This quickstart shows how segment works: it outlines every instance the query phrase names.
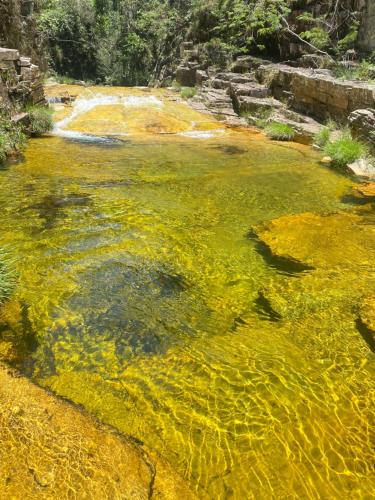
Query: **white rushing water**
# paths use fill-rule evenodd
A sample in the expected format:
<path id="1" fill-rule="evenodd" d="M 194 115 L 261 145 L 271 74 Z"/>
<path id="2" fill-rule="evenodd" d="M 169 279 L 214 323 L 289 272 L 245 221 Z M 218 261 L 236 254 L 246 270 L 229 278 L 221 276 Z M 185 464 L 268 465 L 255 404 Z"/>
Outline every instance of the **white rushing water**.
<path id="1" fill-rule="evenodd" d="M 55 124 L 53 134 L 62 137 L 76 139 L 80 139 L 95 142 L 104 138 L 99 137 L 92 135 L 85 134 L 75 131 L 66 130 L 66 127 L 79 116 L 99 106 L 114 105 L 121 105 L 126 108 L 133 107 L 146 107 L 153 106 L 159 108 L 163 106 L 163 102 L 154 96 L 127 96 L 123 97 L 119 96 L 108 96 L 97 94 L 90 98 L 84 97 L 79 98 L 74 101 L 72 113 L 67 117 Z M 128 134 L 120 133 L 116 133 L 115 136 L 123 136 Z"/>

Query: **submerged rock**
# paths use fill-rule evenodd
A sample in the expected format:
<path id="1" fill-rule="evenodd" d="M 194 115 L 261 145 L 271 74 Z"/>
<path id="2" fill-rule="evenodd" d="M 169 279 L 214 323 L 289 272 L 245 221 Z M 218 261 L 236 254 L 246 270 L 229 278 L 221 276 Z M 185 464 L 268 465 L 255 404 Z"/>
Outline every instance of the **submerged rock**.
<path id="1" fill-rule="evenodd" d="M 372 266 L 375 259 L 375 243 L 374 239 L 375 229 L 373 225 L 363 223 L 363 219 L 359 214 L 341 212 L 323 215 L 308 213 L 287 216 L 267 222 L 253 229 L 260 240 L 270 249 L 271 253 L 277 256 L 302 262 L 310 266 L 325 268 L 330 268 L 348 266 L 353 267 Z"/>
<path id="2" fill-rule="evenodd" d="M 375 182 L 369 182 L 355 187 L 354 192 L 362 197 L 366 199 L 373 200 L 375 200 Z"/>
<path id="3" fill-rule="evenodd" d="M 194 497 L 183 481 L 163 459 L 151 452 L 130 436 L 120 435 L 110 428 L 102 425 L 82 411 L 44 391 L 16 373 L 0 365 L 0 440 L 2 444 L 0 467 L 0 489 L 2 498 L 22 498 L 33 499 L 65 497 L 70 490 L 75 498 L 117 498 L 148 499 L 152 497 L 164 499 L 190 499 Z"/>

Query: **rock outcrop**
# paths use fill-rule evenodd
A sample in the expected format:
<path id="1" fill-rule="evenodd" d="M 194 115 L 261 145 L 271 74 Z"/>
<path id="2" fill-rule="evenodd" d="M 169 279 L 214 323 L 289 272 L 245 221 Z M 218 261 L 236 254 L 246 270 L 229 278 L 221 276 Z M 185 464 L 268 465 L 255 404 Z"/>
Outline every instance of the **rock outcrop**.
<path id="1" fill-rule="evenodd" d="M 27 57 L 22 57 L 16 49 L 0 48 L 0 108 L 6 109 L 12 114 L 16 113 L 23 107 L 28 104 L 34 104 L 45 105 L 45 100 L 42 82 L 38 66 L 32 64 L 31 59 Z"/>
<path id="2" fill-rule="evenodd" d="M 260 66 L 257 70 L 258 81 L 268 86 L 271 90 L 273 96 L 277 99 L 287 100 L 290 107 L 297 111 L 309 114 L 319 119 L 324 120 L 330 117 L 340 121 L 345 122 L 350 113 L 360 108 L 375 108 L 375 84 L 353 81 L 342 81 L 332 76 L 330 70 L 320 70 L 297 68 L 282 64 L 269 64 Z"/>
<path id="3" fill-rule="evenodd" d="M 176 79 L 181 85 L 196 86 L 200 91 L 192 101 L 193 105 L 201 110 L 207 109 L 216 115 L 220 115 L 228 124 L 243 125 L 245 121 L 235 115 L 246 116 L 248 122 L 255 125 L 261 119 L 278 121 L 290 125 L 295 129 L 297 142 L 311 143 L 314 136 L 323 126 L 315 120 L 322 122 L 330 117 L 342 123 L 349 123 L 356 137 L 375 143 L 375 84 L 356 81 L 343 81 L 334 77 L 330 70 L 301 67 L 272 63 L 253 56 L 241 56 L 232 65 L 230 71 L 218 71 L 211 67 L 205 68 L 200 65 L 198 53 L 191 42 L 185 42 L 181 49 L 182 61 L 177 70 Z M 310 56 L 303 59 L 305 63 L 311 64 Z"/>
<path id="4" fill-rule="evenodd" d="M 348 119 L 351 130 L 353 135 L 359 139 L 366 140 L 375 145 L 375 109 L 357 109 L 350 114 Z"/>

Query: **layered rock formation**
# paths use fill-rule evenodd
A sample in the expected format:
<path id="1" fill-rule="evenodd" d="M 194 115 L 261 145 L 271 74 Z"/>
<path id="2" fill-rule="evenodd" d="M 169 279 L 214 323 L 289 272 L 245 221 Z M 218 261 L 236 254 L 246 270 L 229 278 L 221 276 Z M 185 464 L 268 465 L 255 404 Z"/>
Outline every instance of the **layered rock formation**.
<path id="1" fill-rule="evenodd" d="M 257 70 L 257 77 L 260 82 L 266 84 L 271 90 L 274 97 L 278 99 L 287 100 L 289 105 L 294 109 L 314 116 L 323 120 L 331 117 L 340 121 L 346 121 L 349 114 L 353 111 L 360 108 L 373 108 L 375 104 L 375 85 L 357 81 L 343 81 L 333 77 L 329 70 L 323 70 L 296 68 L 281 64 L 268 64 L 260 66 Z"/>
<path id="2" fill-rule="evenodd" d="M 37 104 L 41 105 L 45 104 L 45 100 L 42 82 L 38 66 L 32 64 L 31 59 L 27 57 L 22 57 L 16 49 L 0 48 L 0 108 L 6 109 L 12 114 L 16 113 L 27 104 Z"/>
<path id="3" fill-rule="evenodd" d="M 219 72 L 214 67 L 204 68 L 200 65 L 197 52 L 190 42 L 186 42 L 181 49 L 182 61 L 176 72 L 176 81 L 183 86 L 197 86 L 201 91 L 192 101 L 193 105 L 201 109 L 205 108 L 224 119 L 230 124 L 245 124 L 237 116 L 247 115 L 255 124 L 257 119 L 267 117 L 288 124 L 296 130 L 299 142 L 309 142 L 321 126 L 315 120 L 322 122 L 331 117 L 344 124 L 349 123 L 352 127 L 355 135 L 366 140 L 373 141 L 374 123 L 373 110 L 375 106 L 375 84 L 357 81 L 341 80 L 335 78 L 329 70 L 290 66 L 285 64 L 276 64 L 250 56 L 239 57 L 232 65 L 231 71 Z"/>

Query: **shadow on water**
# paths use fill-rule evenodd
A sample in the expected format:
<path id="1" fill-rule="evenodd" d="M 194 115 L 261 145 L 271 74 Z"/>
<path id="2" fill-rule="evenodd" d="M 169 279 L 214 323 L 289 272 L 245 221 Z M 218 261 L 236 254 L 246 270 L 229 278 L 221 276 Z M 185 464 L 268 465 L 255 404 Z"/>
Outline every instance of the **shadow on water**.
<path id="1" fill-rule="evenodd" d="M 342 196 L 341 201 L 342 203 L 347 204 L 361 206 L 366 205 L 372 202 L 373 204 L 375 201 L 373 198 L 372 200 L 364 197 L 361 197 L 350 194 L 349 194 Z"/>
<path id="2" fill-rule="evenodd" d="M 89 205 L 91 201 L 89 195 L 82 193 L 80 194 L 72 193 L 65 196 L 49 195 L 45 196 L 40 203 L 27 207 L 27 209 L 32 209 L 38 211 L 39 218 L 45 220 L 42 229 L 49 229 L 54 228 L 59 219 L 62 219 L 66 217 L 64 210 L 64 208 L 75 207 L 85 207 Z"/>
<path id="3" fill-rule="evenodd" d="M 120 366 L 132 357 L 165 353 L 170 346 L 184 341 L 195 333 L 194 326 L 191 322 L 191 311 L 188 295 L 183 295 L 190 287 L 183 276 L 166 269 L 157 262 L 146 262 L 123 255 L 123 260 L 112 259 L 89 267 L 82 272 L 79 278 L 79 290 L 69 298 L 64 308 L 58 308 L 54 313 L 54 324 L 45 336 L 43 346 L 43 366 L 41 370 L 45 376 L 53 375 L 65 355 L 65 348 L 56 350 L 53 346 L 60 345 L 76 346 L 78 350 L 74 366 L 86 366 L 90 357 L 90 364 L 101 365 L 106 362 L 104 353 L 109 346 L 113 346 L 113 365 Z"/>
<path id="4" fill-rule="evenodd" d="M 128 146 L 133 143 L 129 140 L 121 139 L 117 137 L 102 136 L 78 135 L 73 137 L 64 137 L 64 141 L 69 143 L 78 144 L 87 147 L 113 148 L 118 148 L 124 146 Z"/>
<path id="5" fill-rule="evenodd" d="M 237 155 L 244 154 L 248 152 L 249 151 L 245 149 L 234 145 L 229 145 L 223 144 L 225 145 L 217 145 L 212 147 L 212 149 L 218 150 L 228 155 Z"/>
<path id="6" fill-rule="evenodd" d="M 277 322 L 281 320 L 282 316 L 272 308 L 271 303 L 263 293 L 262 291 L 259 291 L 257 299 L 256 298 L 254 302 L 256 311 L 261 319 L 266 320 L 272 322 Z"/>
<path id="7" fill-rule="evenodd" d="M 372 352 L 375 353 L 375 339 L 373 334 L 371 330 L 362 322 L 360 318 L 357 318 L 356 323 L 356 327 L 362 337 L 369 347 Z"/>
<path id="8" fill-rule="evenodd" d="M 278 256 L 273 254 L 270 249 L 264 242 L 260 241 L 258 237 L 254 231 L 250 230 L 247 234 L 247 239 L 254 241 L 255 245 L 255 251 L 259 253 L 263 258 L 265 262 L 268 266 L 277 270 L 281 274 L 293 277 L 305 272 L 314 270 L 314 267 L 304 263 L 295 259 Z"/>
<path id="9" fill-rule="evenodd" d="M 23 302 L 18 303 L 18 309 L 12 312 L 10 321 L 2 318 L 0 320 L 0 342 L 3 341 L 10 342 L 14 353 L 12 357 L 7 360 L 10 364 L 28 375 L 32 375 L 32 366 L 33 364 L 31 355 L 38 349 L 38 341 L 36 333 L 29 318 L 29 306 Z"/>

